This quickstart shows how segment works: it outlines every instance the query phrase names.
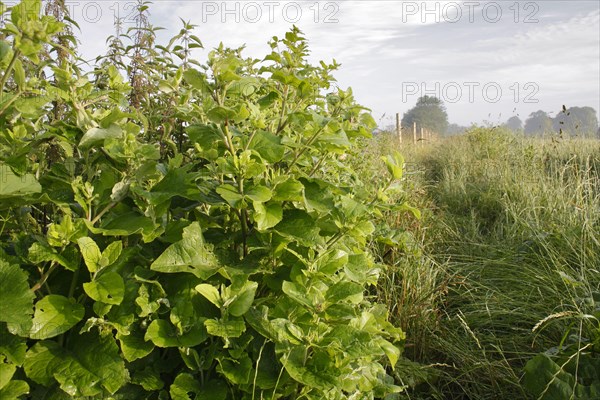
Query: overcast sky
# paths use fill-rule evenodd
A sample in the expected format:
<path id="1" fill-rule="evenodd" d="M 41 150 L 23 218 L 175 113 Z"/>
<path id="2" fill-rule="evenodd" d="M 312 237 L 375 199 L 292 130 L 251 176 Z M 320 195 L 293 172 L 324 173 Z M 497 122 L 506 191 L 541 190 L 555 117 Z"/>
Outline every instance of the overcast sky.
<path id="1" fill-rule="evenodd" d="M 515 114 L 525 120 L 530 113 L 541 109 L 555 114 L 563 106 L 590 106 L 600 111 L 600 4 L 599 0 L 577 1 L 399 1 L 205 1 L 172 1 L 156 0 L 150 8 L 152 25 L 167 28 L 159 37 L 165 40 L 181 28 L 180 17 L 197 25 L 196 32 L 206 49 L 195 54 L 203 63 L 207 52 L 222 42 L 231 48 L 246 44 L 248 56 L 263 57 L 269 50 L 266 43 L 274 35 L 282 36 L 294 23 L 302 30 L 309 41 L 312 61 L 336 59 L 342 66 L 336 75 L 340 87 L 352 87 L 358 101 L 373 110 L 373 116 L 384 126 L 390 124 L 396 112 L 404 113 L 414 105 L 419 96 L 427 94 L 441 98 L 446 104 L 450 122 L 466 125 L 485 122 L 502 123 Z M 113 17 L 117 12 L 130 27 L 134 1 L 67 1 L 81 26 L 82 56 L 92 58 L 106 51 L 104 39 L 113 32 Z"/>

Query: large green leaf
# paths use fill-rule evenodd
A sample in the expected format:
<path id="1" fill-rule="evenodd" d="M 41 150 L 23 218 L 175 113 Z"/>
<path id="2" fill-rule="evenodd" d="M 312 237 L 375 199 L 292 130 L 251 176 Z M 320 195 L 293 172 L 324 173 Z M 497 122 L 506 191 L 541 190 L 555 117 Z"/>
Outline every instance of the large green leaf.
<path id="1" fill-rule="evenodd" d="M 209 334 L 215 336 L 226 338 L 235 338 L 241 336 L 246 329 L 244 321 L 240 320 L 227 320 L 227 321 L 212 319 L 207 319 L 204 323 Z"/>
<path id="2" fill-rule="evenodd" d="M 149 235 L 154 231 L 156 227 L 153 220 L 134 211 L 123 214 L 117 215 L 101 224 L 99 228 L 93 226 L 90 221 L 85 220 L 86 225 L 91 232 L 95 234 L 101 234 L 105 236 L 126 236 L 140 233 L 143 235 Z"/>
<path id="3" fill-rule="evenodd" d="M 259 153 L 262 158 L 271 163 L 279 162 L 283 158 L 285 151 L 285 146 L 281 145 L 281 138 L 271 133 L 262 130 L 257 132 L 256 132 L 252 140 L 249 145 L 249 148 L 254 150 Z"/>
<path id="4" fill-rule="evenodd" d="M 124 297 L 125 289 L 123 278 L 117 272 L 107 272 L 90 282 L 83 284 L 84 290 L 89 297 L 95 300 L 103 303 L 117 305 L 121 303 Z"/>
<path id="5" fill-rule="evenodd" d="M 28 336 L 32 339 L 45 339 L 57 336 L 69 330 L 83 318 L 84 314 L 84 307 L 73 300 L 60 295 L 49 295 L 35 303 L 35 311 L 33 321 L 33 325 Z"/>
<path id="6" fill-rule="evenodd" d="M 119 125 L 115 124 L 111 124 L 108 128 L 91 128 L 84 134 L 79 143 L 79 148 L 86 148 L 96 144 L 110 138 L 118 139 L 123 136 L 123 130 Z"/>
<path id="7" fill-rule="evenodd" d="M 99 263 L 102 257 L 100 250 L 94 240 L 88 237 L 82 237 L 77 240 L 82 255 L 85 263 L 88 269 L 91 273 L 98 271 L 99 267 Z"/>
<path id="8" fill-rule="evenodd" d="M 10 400 L 22 398 L 22 396 L 29 393 L 30 389 L 28 383 L 24 381 L 20 380 L 11 380 L 7 385 L 0 389 L 0 399 L 6 400 Z"/>
<path id="9" fill-rule="evenodd" d="M 347 281 L 341 281 L 331 286 L 327 291 L 325 296 L 328 302 L 333 304 L 344 301 L 348 301 L 352 303 L 357 304 L 361 302 L 363 298 L 363 293 L 364 289 L 362 285 L 353 282 Z"/>
<path id="10" fill-rule="evenodd" d="M 252 370 L 252 361 L 246 354 L 241 357 L 234 360 L 227 358 L 218 359 L 219 364 L 217 370 L 225 376 L 231 383 L 238 385 L 244 385 L 250 382 Z"/>
<path id="11" fill-rule="evenodd" d="M 35 382 L 49 387 L 54 381 L 58 382 L 62 390 L 73 397 L 88 396 L 102 397 L 103 389 L 113 394 L 123 386 L 129 378 L 124 362 L 119 355 L 117 346 L 112 335 L 102 336 L 92 333 L 74 335 L 69 343 L 70 350 L 60 347 L 57 343 L 49 341 L 42 341 L 37 343 L 28 351 L 24 365 L 24 369 L 28 377 Z"/>
<path id="12" fill-rule="evenodd" d="M 0 362 L 0 390 L 4 387 L 9 383 L 13 376 L 16 370 L 17 366 L 11 363 Z"/>
<path id="13" fill-rule="evenodd" d="M 337 376 L 333 374 L 336 370 L 331 359 L 324 351 L 314 351 L 313 359 L 307 363 L 306 356 L 309 350 L 301 346 L 296 346 L 288 353 L 281 358 L 281 361 L 287 371 L 293 379 L 309 387 L 324 389 L 334 388 L 337 382 Z"/>
<path id="14" fill-rule="evenodd" d="M 122 352 L 124 357 L 128 362 L 132 362 L 136 360 L 147 356 L 154 348 L 154 344 L 150 341 L 145 341 L 144 336 L 136 331 L 132 331 L 129 335 L 117 334 L 117 338 L 120 342 Z"/>
<path id="15" fill-rule="evenodd" d="M 20 325 L 22 330 L 27 331 L 31 326 L 31 316 L 33 313 L 33 307 L 34 293 L 31 291 L 27 281 L 27 275 L 19 266 L 10 264 L 6 261 L 0 258 L 0 321 Z"/>
<path id="16" fill-rule="evenodd" d="M 539 354 L 526 363 L 523 381 L 524 386 L 528 392 L 537 398 L 544 400 L 561 400 L 566 399 L 583 400 L 600 398 L 600 359 L 584 353 L 577 358 L 573 357 L 570 361 L 565 357 L 552 358 L 545 354 Z M 585 376 L 587 371 L 592 371 L 592 373 Z"/>
<path id="17" fill-rule="evenodd" d="M 282 220 L 283 216 L 283 210 L 281 204 L 277 203 L 269 203 L 265 204 L 257 202 L 253 204 L 255 211 L 254 215 L 253 215 L 257 230 L 262 232 L 275 226 Z"/>
<path id="18" fill-rule="evenodd" d="M 9 166 L 4 164 L 0 163 L 0 199 L 16 196 L 24 196 L 42 192 L 41 186 L 32 174 L 27 174 L 20 176 L 14 174 Z"/>
<path id="19" fill-rule="evenodd" d="M 319 234 L 320 230 L 313 218 L 306 212 L 299 210 L 288 210 L 284 212 L 283 219 L 280 223 L 275 226 L 275 230 L 285 237 L 297 241 L 304 246 L 313 247 L 324 243 L 323 239 Z"/>
<path id="20" fill-rule="evenodd" d="M 200 278 L 206 279 L 213 275 L 220 267 L 216 258 L 209 246 L 205 245 L 200 226 L 197 222 L 193 222 L 183 230 L 182 240 L 175 243 L 168 247 L 151 265 L 151 269 L 159 272 L 168 273 L 175 273 L 182 272 L 191 273 Z"/>
<path id="21" fill-rule="evenodd" d="M 228 287 L 225 291 L 227 299 L 224 306 L 227 307 L 229 314 L 238 317 L 244 315 L 252 305 L 258 285 L 257 282 L 248 281 L 240 289 L 233 289 L 233 287 Z"/>
<path id="22" fill-rule="evenodd" d="M 212 380 L 204 383 L 203 387 L 198 380 L 188 373 L 180 373 L 175 379 L 169 390 L 170 395 L 173 400 L 191 400 L 192 398 L 196 400 L 223 400 L 227 399 L 228 387 L 225 382 Z M 194 393 L 194 397 L 190 397 L 189 393 Z"/>
<path id="23" fill-rule="evenodd" d="M 149 340 L 157 346 L 160 347 L 193 347 L 205 341 L 208 337 L 206 330 L 203 325 L 204 320 L 200 319 L 196 325 L 192 326 L 190 330 L 180 335 L 176 330 L 168 321 L 160 319 L 156 319 L 149 325 L 145 335 L 145 340 Z"/>
<path id="24" fill-rule="evenodd" d="M 43 262 L 52 261 L 56 262 L 64 267 L 69 270 L 74 271 L 78 268 L 78 265 L 68 258 L 62 256 L 54 249 L 37 242 L 36 242 L 31 245 L 28 252 L 29 260 L 34 263 L 38 264 Z"/>
<path id="25" fill-rule="evenodd" d="M 223 306 L 223 302 L 217 288 L 210 284 L 198 284 L 195 288 L 199 293 L 217 307 L 220 308 Z"/>

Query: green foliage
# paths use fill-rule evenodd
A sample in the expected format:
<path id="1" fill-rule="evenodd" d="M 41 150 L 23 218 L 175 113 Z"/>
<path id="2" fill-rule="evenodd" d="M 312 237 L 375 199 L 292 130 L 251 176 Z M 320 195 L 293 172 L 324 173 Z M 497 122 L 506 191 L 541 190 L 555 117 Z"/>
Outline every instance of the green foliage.
<path id="1" fill-rule="evenodd" d="M 127 84 L 117 66 L 104 63 L 96 68 L 94 81 L 75 68 L 69 57 L 45 60 L 45 66 L 36 67 L 43 45 L 60 46 L 52 40 L 63 26 L 51 16 L 40 16 L 40 1 L 28 0 L 10 9 L 11 18 L 2 32 L 2 100 L 0 107 L 0 182 L 0 286 L 3 298 L 0 307 L 0 394 L 10 399 L 27 393 L 36 398 L 114 398 L 307 399 L 380 398 L 402 390 L 389 374 L 403 351 L 404 332 L 388 322 L 387 310 L 366 295 L 381 271 L 366 243 L 378 239 L 371 219 L 399 205 L 382 201 L 394 181 L 403 175 L 400 155 L 385 159 L 391 174 L 378 190 L 368 191 L 356 184 L 359 176 L 337 158 L 355 148 L 358 138 L 369 137 L 375 121 L 354 101 L 351 90 L 333 89 L 335 64 L 307 64 L 308 45 L 297 27 L 270 42 L 271 51 L 263 61 L 242 58 L 241 49 L 218 48 L 210 52 L 206 66 L 188 59 L 188 50 L 201 43 L 191 34 L 189 24 L 166 46 L 153 46 L 153 30 L 145 21 L 146 3 L 140 3 L 137 29 L 150 35 L 123 49 L 115 41 L 112 51 L 135 59 Z M 51 78 L 42 79 L 42 70 L 51 71 Z"/>

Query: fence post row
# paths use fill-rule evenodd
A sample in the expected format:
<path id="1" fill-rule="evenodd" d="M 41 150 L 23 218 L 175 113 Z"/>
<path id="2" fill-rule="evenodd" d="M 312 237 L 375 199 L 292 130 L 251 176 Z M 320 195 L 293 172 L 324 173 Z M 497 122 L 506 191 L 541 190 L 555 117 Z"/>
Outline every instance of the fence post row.
<path id="1" fill-rule="evenodd" d="M 401 125 L 400 114 L 398 113 L 396 113 L 396 131 L 398 138 L 400 144 L 402 144 L 402 129 Z"/>

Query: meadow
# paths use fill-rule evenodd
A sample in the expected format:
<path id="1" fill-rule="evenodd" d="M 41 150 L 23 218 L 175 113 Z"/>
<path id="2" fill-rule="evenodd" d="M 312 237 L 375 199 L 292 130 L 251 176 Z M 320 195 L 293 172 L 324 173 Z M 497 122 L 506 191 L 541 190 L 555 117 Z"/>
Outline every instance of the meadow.
<path id="1" fill-rule="evenodd" d="M 407 398 L 472 399 L 541 398 L 546 399 L 583 399 L 600 398 L 600 348 L 600 143 L 596 139 L 527 138 L 499 128 L 475 127 L 463 135 L 420 144 L 399 146 L 393 133 L 383 133 L 367 144 L 367 151 L 359 156 L 361 165 L 377 165 L 379 155 L 398 148 L 406 158 L 407 174 L 397 196 L 405 198 L 423 212 L 420 221 L 410 216 L 387 215 L 387 219 L 409 231 L 406 249 L 381 255 L 391 267 L 379 285 L 377 294 L 387 305 L 394 321 L 408 333 L 405 354 L 409 361 L 399 379 L 413 384 Z M 370 176 L 383 172 L 371 169 L 363 173 Z"/>

